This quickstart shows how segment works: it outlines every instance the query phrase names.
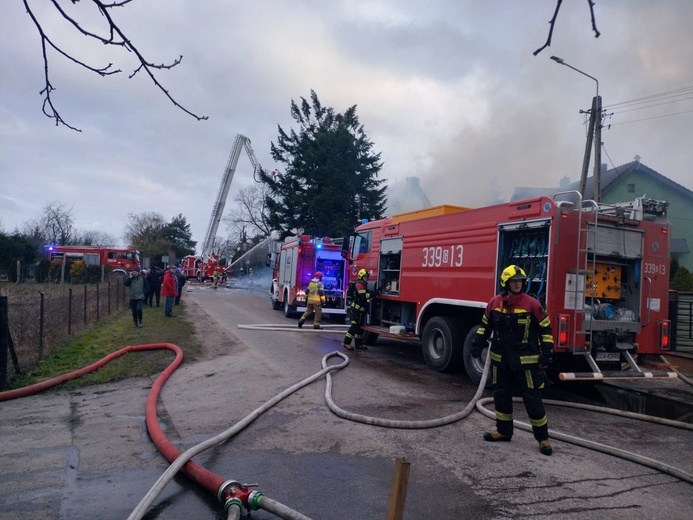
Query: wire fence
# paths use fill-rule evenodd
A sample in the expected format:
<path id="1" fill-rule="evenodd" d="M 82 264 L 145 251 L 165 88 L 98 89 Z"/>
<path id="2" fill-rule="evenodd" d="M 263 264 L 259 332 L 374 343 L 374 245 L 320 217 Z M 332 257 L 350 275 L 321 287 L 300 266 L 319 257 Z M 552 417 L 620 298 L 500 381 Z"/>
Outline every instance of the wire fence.
<path id="1" fill-rule="evenodd" d="M 7 374 L 26 373 L 56 351 L 69 338 L 83 332 L 92 324 L 128 306 L 128 292 L 120 278 L 100 284 L 76 286 L 32 285 L 35 290 L 7 291 L 8 296 L 0 296 L 7 316 L 6 326 L 0 318 L 0 329 L 0 337 L 4 340 L 6 335 L 8 351 L 0 355 L 0 387 L 5 386 L 7 382 Z"/>

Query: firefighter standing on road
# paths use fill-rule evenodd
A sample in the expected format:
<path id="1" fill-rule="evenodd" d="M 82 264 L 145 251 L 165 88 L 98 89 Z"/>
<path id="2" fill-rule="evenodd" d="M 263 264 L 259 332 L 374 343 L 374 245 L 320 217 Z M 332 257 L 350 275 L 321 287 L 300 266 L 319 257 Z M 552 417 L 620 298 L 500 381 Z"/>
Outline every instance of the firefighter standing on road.
<path id="1" fill-rule="evenodd" d="M 326 303 L 323 282 L 322 284 L 323 272 L 317 271 L 306 289 L 307 306 L 306 310 L 299 320 L 298 323 L 298 327 L 301 328 L 306 320 L 315 312 L 313 326 L 314 329 L 320 329 L 322 328 L 320 324 L 322 313 L 322 306 Z"/>
<path id="2" fill-rule="evenodd" d="M 490 355 L 492 363 L 492 379 L 497 431 L 484 433 L 483 439 L 491 442 L 510 441 L 513 434 L 513 409 L 512 396 L 514 383 L 518 386 L 531 423 L 535 439 L 539 442 L 540 452 L 545 455 L 552 455 L 552 448 L 549 441 L 548 424 L 541 393 L 547 379 L 542 370 L 553 362 L 553 338 L 549 318 L 539 301 L 525 293 L 523 289 L 527 276 L 519 266 L 511 265 L 503 270 L 500 277 L 502 293 L 494 296 L 488 304 L 473 342 L 472 355 L 478 359 L 492 332 Z"/>
<path id="3" fill-rule="evenodd" d="M 365 268 L 358 271 L 358 279 L 354 287 L 353 294 L 350 306 L 351 321 L 350 326 L 345 336 L 343 343 L 344 348 L 348 350 L 355 350 L 351 345 L 353 339 L 355 348 L 359 350 L 367 350 L 367 348 L 363 343 L 363 331 L 362 327 L 365 322 L 366 314 L 368 303 L 372 296 L 367 287 L 369 274 Z"/>

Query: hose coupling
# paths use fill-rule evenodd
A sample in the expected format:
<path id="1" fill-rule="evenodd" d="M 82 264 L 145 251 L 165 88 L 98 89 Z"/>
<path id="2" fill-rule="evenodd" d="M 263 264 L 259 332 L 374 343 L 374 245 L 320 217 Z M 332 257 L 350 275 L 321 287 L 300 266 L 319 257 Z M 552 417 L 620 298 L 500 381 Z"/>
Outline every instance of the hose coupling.
<path id="1" fill-rule="evenodd" d="M 241 486 L 240 482 L 231 479 L 224 482 L 219 488 L 217 495 L 217 497 L 220 503 L 225 503 L 227 496 L 227 492 L 232 490 L 236 488 L 240 488 Z M 231 494 L 234 495 L 233 491 Z"/>
<path id="2" fill-rule="evenodd" d="M 237 500 L 249 510 L 251 509 L 250 498 L 256 492 L 251 489 L 258 486 L 258 483 L 247 484 L 241 483 L 231 479 L 224 482 L 220 487 L 217 495 L 220 502 L 224 504 L 226 509 L 228 505 L 232 505 Z"/>
<path id="3" fill-rule="evenodd" d="M 237 497 L 235 497 L 227 499 L 224 505 L 224 512 L 228 512 L 229 508 L 233 506 L 234 506 L 238 507 L 239 511 L 243 512 L 243 507 L 244 507 L 243 503 L 241 499 Z"/>
<path id="4" fill-rule="evenodd" d="M 264 497 L 263 493 L 257 490 L 254 490 L 249 494 L 248 499 L 248 509 L 253 510 L 257 510 L 260 508 L 259 505 L 260 500 Z"/>

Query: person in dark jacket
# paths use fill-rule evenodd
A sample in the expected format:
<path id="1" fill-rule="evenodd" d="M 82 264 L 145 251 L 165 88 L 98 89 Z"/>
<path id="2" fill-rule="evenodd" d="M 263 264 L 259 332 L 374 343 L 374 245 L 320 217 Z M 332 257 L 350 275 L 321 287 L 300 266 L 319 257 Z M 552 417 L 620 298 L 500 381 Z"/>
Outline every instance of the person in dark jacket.
<path id="1" fill-rule="evenodd" d="M 186 283 L 187 279 L 179 268 L 176 272 L 176 277 L 178 284 L 177 286 L 178 292 L 177 296 L 175 298 L 175 305 L 180 305 L 180 300 L 182 293 L 183 287 Z"/>
<path id="2" fill-rule="evenodd" d="M 368 303 L 372 296 L 367 287 L 369 274 L 365 268 L 358 271 L 358 279 L 355 285 L 350 306 L 350 326 L 343 341 L 343 347 L 348 350 L 353 351 L 355 346 L 359 350 L 367 350 L 367 348 L 363 343 L 363 331 L 362 327 L 365 323 Z M 354 341 L 354 347 L 351 347 L 352 340 Z"/>
<path id="3" fill-rule="evenodd" d="M 137 266 L 133 271 L 130 272 L 130 277 L 124 281 L 124 286 L 129 287 L 129 299 L 133 320 L 136 327 L 143 327 L 143 305 L 146 294 L 148 290 L 146 278 L 140 275 L 140 270 Z"/>
<path id="4" fill-rule="evenodd" d="M 146 303 L 151 307 L 153 306 L 153 302 L 155 298 L 157 308 L 160 304 L 161 288 L 163 273 L 155 266 L 151 268 L 151 269 L 146 278 L 149 287 L 149 291 L 147 296 Z"/>
<path id="5" fill-rule="evenodd" d="M 510 441 L 513 434 L 513 407 L 512 396 L 514 386 L 518 386 L 531 424 L 534 436 L 539 444 L 540 452 L 545 455 L 552 455 L 552 448 L 549 441 L 548 423 L 541 394 L 547 380 L 544 369 L 553 362 L 553 337 L 549 317 L 538 300 L 522 291 L 527 277 L 524 270 L 514 264 L 503 269 L 500 278 L 502 292 L 490 299 L 472 343 L 472 356 L 478 358 L 491 336 L 490 356 L 492 364 L 492 378 L 496 420 L 496 431 L 484 433 L 483 439 L 490 442 Z"/>

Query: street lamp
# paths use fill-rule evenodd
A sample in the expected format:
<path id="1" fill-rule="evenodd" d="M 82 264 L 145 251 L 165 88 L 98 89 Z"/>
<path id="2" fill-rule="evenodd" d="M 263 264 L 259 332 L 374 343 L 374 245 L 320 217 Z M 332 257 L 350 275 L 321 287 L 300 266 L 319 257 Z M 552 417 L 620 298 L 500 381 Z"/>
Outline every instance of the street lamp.
<path id="1" fill-rule="evenodd" d="M 593 100 L 590 112 L 590 120 L 583 163 L 580 185 L 580 192 L 584 197 L 592 141 L 594 136 L 595 161 L 594 168 L 594 177 L 595 181 L 594 198 L 596 202 L 599 202 L 601 193 L 601 182 L 600 178 L 601 168 L 601 124 L 602 102 L 599 92 L 599 83 L 596 78 L 576 68 L 565 62 L 562 58 L 555 56 L 551 56 L 550 59 L 575 71 L 595 81 L 596 85 L 596 94 Z"/>

